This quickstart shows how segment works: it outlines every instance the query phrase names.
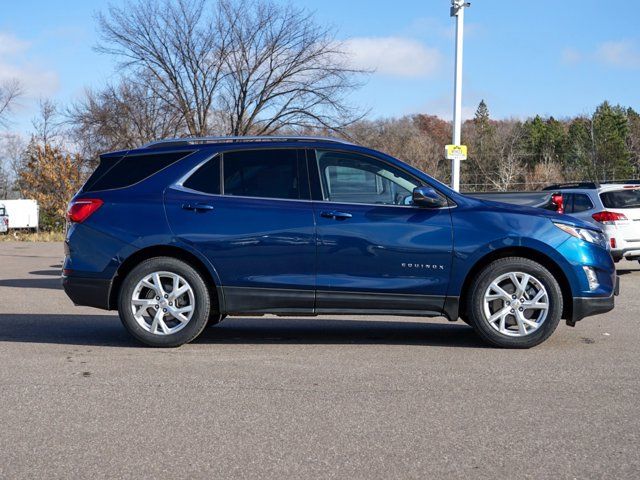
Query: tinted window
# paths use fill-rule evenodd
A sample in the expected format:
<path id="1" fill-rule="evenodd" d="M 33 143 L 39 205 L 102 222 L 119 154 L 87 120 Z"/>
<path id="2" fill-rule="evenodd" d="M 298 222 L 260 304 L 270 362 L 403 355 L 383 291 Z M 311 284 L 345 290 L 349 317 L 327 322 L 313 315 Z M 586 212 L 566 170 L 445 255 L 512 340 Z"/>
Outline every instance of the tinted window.
<path id="1" fill-rule="evenodd" d="M 99 165 L 97 167 L 90 176 L 85 183 L 83 190 L 86 191 L 90 191 L 94 183 L 99 179 L 115 165 L 124 157 L 121 156 L 117 156 L 113 157 L 101 157 Z"/>
<path id="2" fill-rule="evenodd" d="M 0 216 L 4 216 L 6 215 L 5 210 L 5 208 L 4 207 L 0 207 Z"/>
<path id="3" fill-rule="evenodd" d="M 104 173 L 92 183 L 87 182 L 84 188 L 84 192 L 121 188 L 130 186 L 143 180 L 190 154 L 192 152 L 175 152 L 171 153 L 164 153 L 128 156 L 117 162 L 108 169 L 104 169 Z M 100 168 L 99 166 L 96 173 Z"/>
<path id="4" fill-rule="evenodd" d="M 221 163 L 219 157 L 215 157 L 200 167 L 188 180 L 183 183 L 184 187 L 210 194 L 220 194 L 221 189 L 220 186 L 221 173 L 220 168 Z"/>
<path id="5" fill-rule="evenodd" d="M 573 213 L 573 202 L 574 194 L 562 193 L 564 212 L 568 214 Z"/>
<path id="6" fill-rule="evenodd" d="M 316 151 L 319 172 L 323 188 L 324 200 L 335 202 L 396 205 L 403 205 L 410 204 L 410 199 L 414 188 L 420 185 L 418 181 L 396 168 L 381 161 L 369 157 L 345 152 Z"/>
<path id="7" fill-rule="evenodd" d="M 631 188 L 633 189 L 628 189 L 603 193 L 600 196 L 605 207 L 608 208 L 622 209 L 629 208 L 640 208 L 640 188 Z"/>
<path id="8" fill-rule="evenodd" d="M 573 201 L 573 213 L 578 213 L 583 212 L 589 210 L 593 208 L 591 201 L 586 194 L 575 194 Z"/>
<path id="9" fill-rule="evenodd" d="M 309 199 L 308 182 L 304 165 L 303 154 L 298 160 L 298 151 L 291 149 L 283 149 L 279 150 L 256 150 L 225 153 L 223 157 L 224 183 L 223 195 L 230 195 L 269 198 L 294 199 Z"/>

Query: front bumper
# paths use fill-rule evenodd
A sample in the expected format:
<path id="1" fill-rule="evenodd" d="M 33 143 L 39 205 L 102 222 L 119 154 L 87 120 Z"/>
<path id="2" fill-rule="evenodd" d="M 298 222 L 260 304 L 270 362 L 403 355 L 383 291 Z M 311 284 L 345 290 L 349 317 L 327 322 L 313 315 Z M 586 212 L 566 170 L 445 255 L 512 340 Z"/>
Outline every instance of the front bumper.
<path id="1" fill-rule="evenodd" d="M 109 310 L 109 301 L 112 284 L 111 280 L 70 276 L 62 276 L 62 284 L 66 294 L 72 300 L 75 305 L 93 307 L 106 310 Z"/>
<path id="2" fill-rule="evenodd" d="M 571 318 L 567 319 L 567 324 L 571 326 L 575 326 L 575 323 L 587 317 L 602 314 L 613 310 L 615 303 L 615 296 L 619 295 L 620 284 L 619 283 L 619 277 L 616 276 L 614 292 L 608 297 L 577 297 L 573 299 L 573 306 Z"/>

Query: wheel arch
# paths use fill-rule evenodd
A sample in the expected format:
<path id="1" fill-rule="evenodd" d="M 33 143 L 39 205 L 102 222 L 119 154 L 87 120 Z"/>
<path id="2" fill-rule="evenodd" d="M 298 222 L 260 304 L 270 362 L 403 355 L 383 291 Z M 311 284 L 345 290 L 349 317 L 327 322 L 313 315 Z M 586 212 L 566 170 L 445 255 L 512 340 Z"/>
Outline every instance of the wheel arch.
<path id="1" fill-rule="evenodd" d="M 169 257 L 181 260 L 188 264 L 199 272 L 203 277 L 209 290 L 212 299 L 212 303 L 219 312 L 223 299 L 223 295 L 216 271 L 195 254 L 184 248 L 172 245 L 154 245 L 137 250 L 126 258 L 119 266 L 114 277 L 110 291 L 109 298 L 109 309 L 116 309 L 121 285 L 123 280 L 130 271 L 143 261 L 155 257 Z"/>
<path id="2" fill-rule="evenodd" d="M 573 296 L 571 286 L 569 280 L 560 265 L 552 258 L 536 249 L 520 246 L 515 247 L 507 247 L 493 251 L 482 257 L 474 264 L 468 272 L 464 280 L 459 301 L 459 312 L 460 316 L 467 316 L 468 301 L 470 294 L 470 287 L 472 282 L 483 269 L 495 260 L 508 257 L 517 257 L 526 258 L 542 265 L 550 271 L 560 286 L 563 299 L 563 310 L 562 319 L 572 318 L 573 300 Z"/>

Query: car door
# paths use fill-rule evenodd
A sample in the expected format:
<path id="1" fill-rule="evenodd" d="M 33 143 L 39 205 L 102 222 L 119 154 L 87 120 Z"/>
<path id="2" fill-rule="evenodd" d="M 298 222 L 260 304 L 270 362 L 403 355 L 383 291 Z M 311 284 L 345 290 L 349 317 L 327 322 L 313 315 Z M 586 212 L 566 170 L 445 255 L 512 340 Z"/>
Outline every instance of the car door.
<path id="1" fill-rule="evenodd" d="M 313 209 L 310 201 L 307 168 L 304 152 L 296 149 L 262 149 L 224 152 L 200 166 L 190 177 L 168 189 L 165 194 L 165 204 L 170 226 L 178 240 L 192 246 L 207 257 L 216 270 L 222 284 L 225 312 L 312 312 L 314 307 L 316 240 Z"/>
<path id="2" fill-rule="evenodd" d="M 410 204 L 412 190 L 423 183 L 403 170 L 381 159 L 349 151 L 327 150 L 310 151 L 310 169 L 318 236 L 318 255 L 316 308 L 319 313 L 334 311 L 432 313 L 440 313 L 443 308 L 451 272 L 452 252 L 452 222 L 449 208 L 432 209 L 415 207 Z"/>

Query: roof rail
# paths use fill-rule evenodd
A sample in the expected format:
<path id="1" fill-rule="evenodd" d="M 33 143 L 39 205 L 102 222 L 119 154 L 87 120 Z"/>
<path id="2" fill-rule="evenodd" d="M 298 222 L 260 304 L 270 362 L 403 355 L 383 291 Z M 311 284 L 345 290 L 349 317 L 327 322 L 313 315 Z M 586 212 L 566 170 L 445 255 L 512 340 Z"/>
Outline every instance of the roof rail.
<path id="1" fill-rule="evenodd" d="M 154 141 L 144 145 L 142 148 L 157 148 L 165 146 L 175 146 L 204 144 L 227 143 L 254 142 L 285 141 L 297 141 L 301 142 L 310 141 L 319 141 L 343 144 L 352 145 L 356 145 L 346 140 L 333 137 L 311 136 L 208 136 L 206 137 L 191 137 L 166 139 Z"/>
<path id="2" fill-rule="evenodd" d="M 613 180 L 603 181 L 599 183 L 606 184 L 619 184 L 636 185 L 640 184 L 640 179 L 628 179 L 624 180 Z"/>
<path id="3" fill-rule="evenodd" d="M 594 189 L 598 188 L 600 184 L 596 182 L 572 182 L 568 183 L 554 184 L 543 188 L 543 191 L 555 190 L 560 189 Z"/>

